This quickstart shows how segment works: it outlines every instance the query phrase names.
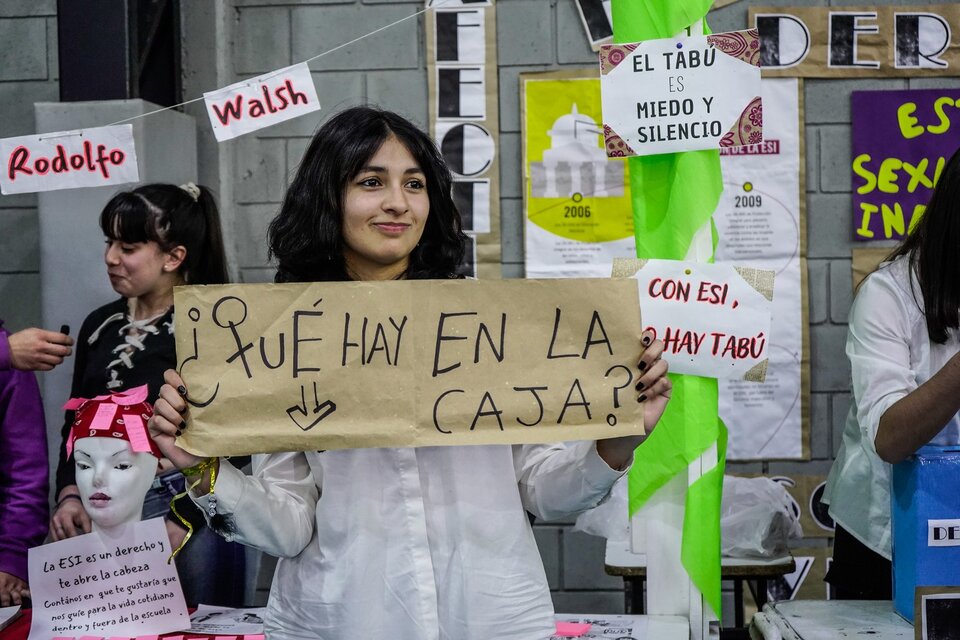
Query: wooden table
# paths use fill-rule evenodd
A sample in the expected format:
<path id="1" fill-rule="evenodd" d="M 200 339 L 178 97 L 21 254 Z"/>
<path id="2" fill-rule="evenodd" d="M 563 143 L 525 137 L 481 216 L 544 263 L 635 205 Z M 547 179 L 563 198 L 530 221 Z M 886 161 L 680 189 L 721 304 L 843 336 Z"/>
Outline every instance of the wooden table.
<path id="1" fill-rule="evenodd" d="M 868 638 L 872 640 L 913 640 L 915 632 L 913 626 L 894 612 L 891 601 L 858 601 L 794 600 L 766 604 L 761 612 L 755 615 L 750 627 L 751 637 L 764 640 L 834 640 L 838 638 Z"/>
<path id="2" fill-rule="evenodd" d="M 735 628 L 745 628 L 743 600 L 743 581 L 757 581 L 756 600 L 757 608 L 761 609 L 767 600 L 767 580 L 785 575 L 792 572 L 797 568 L 792 555 L 770 559 L 759 559 L 721 558 L 721 579 L 734 581 Z M 623 577 L 625 585 L 626 609 L 627 614 L 639 614 L 645 612 L 643 587 L 646 579 L 646 554 L 633 554 L 628 547 L 629 543 L 613 543 L 607 542 L 605 556 L 605 570 L 607 574 Z"/>

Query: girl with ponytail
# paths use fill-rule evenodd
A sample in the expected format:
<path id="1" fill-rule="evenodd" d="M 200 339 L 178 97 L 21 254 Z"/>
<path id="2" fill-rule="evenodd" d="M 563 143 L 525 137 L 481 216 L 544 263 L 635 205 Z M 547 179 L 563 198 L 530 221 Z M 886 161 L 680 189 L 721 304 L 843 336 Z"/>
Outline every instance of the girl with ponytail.
<path id="1" fill-rule="evenodd" d="M 166 369 L 176 367 L 173 296 L 174 286 L 189 284 L 222 284 L 228 280 L 219 215 L 213 196 L 208 188 L 189 183 L 181 185 L 150 184 L 116 194 L 102 210 L 99 223 L 105 237 L 104 261 L 111 286 L 120 298 L 88 314 L 78 336 L 70 398 L 90 398 L 147 385 L 149 402 L 156 400 Z M 177 557 L 178 570 L 188 604 L 242 605 L 244 564 L 242 547 L 225 542 L 206 528 L 203 518 L 189 500 L 178 500 L 176 510 L 188 520 L 183 522 L 169 514 L 167 530 L 175 547 L 185 537 L 188 525 L 194 527 L 193 539 Z M 67 461 L 65 444 L 74 420 L 74 411 L 66 411 L 57 474 L 57 503 L 51 519 L 50 534 L 55 541 L 89 532 L 92 524 L 79 498 L 73 461 Z M 146 499 L 143 514 L 145 519 L 167 514 L 172 496 L 182 492 L 183 476 L 164 459 Z"/>

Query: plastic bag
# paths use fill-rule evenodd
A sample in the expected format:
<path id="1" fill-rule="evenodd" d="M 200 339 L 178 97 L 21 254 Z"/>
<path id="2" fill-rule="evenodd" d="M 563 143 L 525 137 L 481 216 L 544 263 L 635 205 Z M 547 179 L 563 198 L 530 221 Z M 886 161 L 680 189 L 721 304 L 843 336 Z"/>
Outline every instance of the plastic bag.
<path id="1" fill-rule="evenodd" d="M 721 506 L 721 550 L 723 556 L 771 558 L 786 555 L 789 540 L 802 538 L 802 530 L 799 520 L 799 510 L 787 490 L 780 484 L 766 477 L 748 478 L 724 476 L 723 496 Z M 583 513 L 576 519 L 575 530 L 601 537 L 613 542 L 628 542 L 630 538 L 628 513 L 627 478 L 625 475 L 615 483 L 607 500 L 598 506 Z"/>
<path id="2" fill-rule="evenodd" d="M 757 557 L 766 558 L 783 556 L 787 554 L 789 540 L 802 538 L 803 534 L 795 501 L 781 484 L 765 477 L 747 478 L 724 476 L 723 496 L 721 506 L 721 551 L 723 556 L 734 557 Z"/>
<path id="3" fill-rule="evenodd" d="M 629 541 L 630 537 L 628 515 L 627 478 L 626 474 L 614 483 L 608 499 L 599 505 L 579 515 L 576 520 L 574 530 L 605 538 L 610 541 Z"/>

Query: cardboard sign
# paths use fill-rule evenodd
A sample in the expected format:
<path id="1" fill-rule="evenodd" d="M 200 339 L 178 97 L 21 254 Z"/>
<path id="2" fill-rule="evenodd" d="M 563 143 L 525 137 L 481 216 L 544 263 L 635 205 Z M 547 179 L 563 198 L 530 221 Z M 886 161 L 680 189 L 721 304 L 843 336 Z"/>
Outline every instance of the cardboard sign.
<path id="1" fill-rule="evenodd" d="M 58 637 L 156 635 L 189 627 L 189 617 L 175 565 L 167 562 L 171 550 L 163 518 L 157 518 L 130 525 L 114 536 L 95 532 L 32 548 L 28 552 L 28 572 L 33 604 L 33 614 L 29 640 L 47 640 Z"/>
<path id="2" fill-rule="evenodd" d="M 605 438 L 643 433 L 642 416 L 634 388 L 641 346 L 637 284 L 627 279 L 572 280 L 335 282 L 307 284 L 178 287 L 175 291 L 178 367 L 189 391 L 189 425 L 179 444 L 197 455 L 236 455 L 263 452 L 376 447 L 534 443 Z"/>
<path id="3" fill-rule="evenodd" d="M 0 139 L 0 156 L 3 160 L 3 172 L 0 176 L 0 191 L 5 195 L 85 187 L 99 187 L 140 181 L 131 124 L 76 130 Z"/>
<path id="4" fill-rule="evenodd" d="M 762 64 L 764 76 L 819 77 L 894 77 L 955 76 L 960 62 L 960 46 L 952 40 L 951 25 L 960 24 L 960 3 L 921 5 L 893 5 L 812 7 L 756 6 L 748 7 L 748 22 L 759 31 L 762 42 Z"/>
<path id="5" fill-rule="evenodd" d="M 760 77 L 760 40 L 756 29 L 703 36 L 670 38 L 630 44 L 603 45 L 600 50 L 600 65 L 604 131 L 607 155 L 612 157 L 656 154 L 756 144 L 762 141 L 762 107 Z"/>
<path id="6" fill-rule="evenodd" d="M 766 372 L 774 278 L 774 271 L 740 268 L 727 264 L 713 264 L 665 260 L 615 260 L 613 268 L 614 276 L 634 277 L 644 311 L 644 326 L 664 342 L 664 357 L 669 363 L 671 372 L 718 378 L 739 378 L 759 382 L 764 380 Z"/>
<path id="7" fill-rule="evenodd" d="M 313 112 L 321 108 L 309 67 L 304 62 L 231 85 L 213 92 L 204 93 L 205 104 L 217 141 L 221 142 Z"/>
<path id="8" fill-rule="evenodd" d="M 960 125 L 960 89 L 925 89 L 894 91 L 856 91 L 851 94 L 852 142 L 853 239 L 863 241 L 905 238 L 920 219 L 948 160 L 957 149 Z"/>

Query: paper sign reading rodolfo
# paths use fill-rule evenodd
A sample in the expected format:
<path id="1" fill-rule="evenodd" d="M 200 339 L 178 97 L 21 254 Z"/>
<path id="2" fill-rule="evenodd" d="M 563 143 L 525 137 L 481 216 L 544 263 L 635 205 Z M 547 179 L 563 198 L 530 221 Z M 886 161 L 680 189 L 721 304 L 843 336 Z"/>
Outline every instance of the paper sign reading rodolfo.
<path id="1" fill-rule="evenodd" d="M 189 391 L 189 425 L 178 443 L 199 455 L 236 455 L 262 452 L 375 447 L 533 443 L 604 438 L 644 433 L 635 387 L 640 349 L 640 316 L 636 283 L 630 279 L 589 280 L 447 281 L 411 281 L 178 287 L 175 291 L 178 367 Z"/>
<path id="2" fill-rule="evenodd" d="M 735 267 L 728 264 L 713 264 L 664 260 L 617 260 L 614 264 L 614 275 L 635 277 L 644 311 L 644 325 L 665 343 L 663 356 L 669 363 L 671 372 L 719 378 L 741 378 L 760 382 L 764 381 L 767 364 L 774 277 L 773 271 Z"/>
<path id="3" fill-rule="evenodd" d="M 0 191 L 4 194 L 30 193 L 72 188 L 106 186 L 140 181 L 131 124 L 48 133 L 37 135 L 0 139 L 0 156 L 3 160 L 3 172 L 0 176 Z"/>
<path id="4" fill-rule="evenodd" d="M 662 39 L 639 43 L 602 46 L 600 50 L 601 87 L 604 131 L 607 154 L 611 157 L 658 154 L 754 144 L 762 141 L 762 119 L 759 33 L 755 29 L 707 36 Z"/>
<path id="5" fill-rule="evenodd" d="M 304 62 L 296 65 L 243 81 L 204 95 L 205 104 L 217 141 L 223 141 L 319 110 L 320 104 L 309 68 Z"/>

